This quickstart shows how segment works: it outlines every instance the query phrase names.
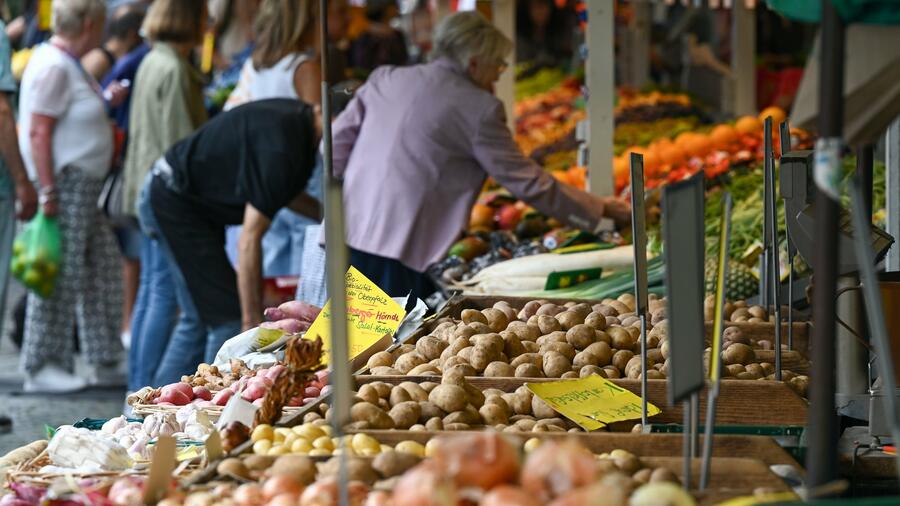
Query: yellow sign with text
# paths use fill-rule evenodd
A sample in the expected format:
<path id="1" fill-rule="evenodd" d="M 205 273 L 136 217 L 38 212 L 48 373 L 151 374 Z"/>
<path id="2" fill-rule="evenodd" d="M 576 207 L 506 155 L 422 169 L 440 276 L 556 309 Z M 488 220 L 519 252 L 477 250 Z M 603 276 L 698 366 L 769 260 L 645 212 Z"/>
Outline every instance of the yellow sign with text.
<path id="1" fill-rule="evenodd" d="M 375 284 L 355 268 L 351 266 L 346 275 L 348 336 L 350 357 L 351 360 L 364 352 L 379 341 L 386 335 L 393 335 L 397 330 L 406 313 L 404 309 Z M 307 339 L 321 338 L 323 342 L 323 359 L 326 364 L 330 356 L 330 347 L 331 304 L 330 299 L 305 335 Z"/>
<path id="2" fill-rule="evenodd" d="M 566 380 L 542 383 L 526 383 L 527 388 L 555 410 L 588 431 L 600 429 L 611 423 L 641 418 L 641 398 L 628 390 L 598 375 L 594 374 L 577 380 Z M 662 410 L 648 402 L 648 416 L 658 415 Z"/>

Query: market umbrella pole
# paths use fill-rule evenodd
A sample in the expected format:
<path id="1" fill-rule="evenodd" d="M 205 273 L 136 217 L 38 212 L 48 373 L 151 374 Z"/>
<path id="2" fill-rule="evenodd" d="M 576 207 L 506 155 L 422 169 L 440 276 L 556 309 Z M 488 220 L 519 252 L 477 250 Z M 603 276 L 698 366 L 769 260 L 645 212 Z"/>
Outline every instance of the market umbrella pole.
<path id="1" fill-rule="evenodd" d="M 790 232 L 787 226 L 787 208 L 785 208 L 785 227 L 789 268 L 788 279 L 788 349 L 793 351 L 793 333 L 794 281 L 794 270 L 796 251 L 796 247 L 793 242 Z M 791 151 L 791 144 L 789 122 L 786 120 L 780 124 L 780 138 L 781 158 Z"/>
<path id="2" fill-rule="evenodd" d="M 811 377 L 817 379 L 810 386 L 810 403 L 809 420 L 816 421 L 808 425 L 807 489 L 816 489 L 833 481 L 837 476 L 838 423 L 835 407 L 835 322 L 838 252 L 838 186 L 841 174 L 840 154 L 843 119 L 844 42 L 845 36 L 844 22 L 830 0 L 822 0 L 822 8 L 819 92 L 819 132 L 821 137 L 816 144 L 814 176 L 817 190 L 815 194 L 815 235 L 817 242 L 813 262 L 815 276 L 813 295 L 813 336 Z"/>
<path id="3" fill-rule="evenodd" d="M 320 0 L 320 46 L 322 81 L 321 85 L 322 113 L 322 155 L 324 171 L 323 191 L 325 202 L 326 275 L 331 315 L 331 353 L 330 362 L 331 370 L 329 380 L 333 386 L 332 405 L 332 422 L 335 436 L 340 438 L 340 446 L 344 447 L 343 427 L 349 420 L 351 396 L 346 294 L 346 273 L 348 266 L 348 255 L 345 238 L 344 217 L 341 182 L 335 177 L 333 169 L 331 121 L 331 96 L 328 78 L 329 67 L 327 18 L 328 10 L 328 0 Z M 347 462 L 347 452 L 342 450 L 339 460 L 338 484 L 340 505 L 345 506 L 349 504 Z"/>

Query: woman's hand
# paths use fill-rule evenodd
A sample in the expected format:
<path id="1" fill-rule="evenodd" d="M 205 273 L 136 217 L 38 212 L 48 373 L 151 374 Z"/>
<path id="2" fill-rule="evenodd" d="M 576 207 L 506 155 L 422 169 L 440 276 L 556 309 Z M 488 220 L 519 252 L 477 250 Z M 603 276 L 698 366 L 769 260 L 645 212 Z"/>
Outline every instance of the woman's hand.
<path id="1" fill-rule="evenodd" d="M 30 181 L 25 180 L 16 184 L 17 214 L 17 218 L 24 221 L 29 220 L 35 215 L 38 205 L 38 196 L 33 186 Z"/>
<path id="2" fill-rule="evenodd" d="M 58 213 L 59 209 L 57 200 L 53 199 L 45 202 L 42 205 L 42 211 L 45 216 L 50 217 L 55 217 Z"/>
<path id="3" fill-rule="evenodd" d="M 52 217 L 57 216 L 59 209 L 58 200 L 58 196 L 56 192 L 55 187 L 51 185 L 52 186 L 42 187 L 40 191 L 39 201 L 42 211 L 45 216 Z"/>
<path id="4" fill-rule="evenodd" d="M 603 213 L 605 217 L 612 219 L 616 224 L 617 228 L 621 229 L 627 227 L 631 222 L 631 208 L 629 204 L 622 200 L 614 197 L 607 197 L 603 199 L 604 205 Z"/>

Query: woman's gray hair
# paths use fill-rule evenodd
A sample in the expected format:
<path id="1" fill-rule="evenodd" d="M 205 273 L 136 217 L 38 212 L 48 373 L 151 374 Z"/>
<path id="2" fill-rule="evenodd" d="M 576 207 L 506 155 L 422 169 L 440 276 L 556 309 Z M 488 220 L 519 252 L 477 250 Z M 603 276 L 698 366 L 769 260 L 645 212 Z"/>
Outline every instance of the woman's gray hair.
<path id="1" fill-rule="evenodd" d="M 490 61 L 501 62 L 509 55 L 513 48 L 513 42 L 477 11 L 461 11 L 448 16 L 441 21 L 435 29 L 433 58 L 446 57 L 456 61 L 464 68 L 468 67 L 471 58 L 476 57 Z"/>
<path id="2" fill-rule="evenodd" d="M 107 8 L 105 0 L 54 0 L 52 7 L 52 28 L 55 33 L 65 36 L 74 37 L 81 34 L 85 21 L 91 19 L 96 20 L 105 18 Z"/>

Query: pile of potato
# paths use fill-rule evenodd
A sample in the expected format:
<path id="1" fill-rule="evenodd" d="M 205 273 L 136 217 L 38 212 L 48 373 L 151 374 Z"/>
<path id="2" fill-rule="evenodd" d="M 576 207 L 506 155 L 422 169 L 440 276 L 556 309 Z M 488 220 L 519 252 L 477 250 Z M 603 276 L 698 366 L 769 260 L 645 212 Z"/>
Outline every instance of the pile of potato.
<path id="1" fill-rule="evenodd" d="M 506 392 L 496 389 L 482 391 L 468 383 L 461 368 L 453 368 L 439 378 L 440 382 L 406 382 L 396 385 L 380 382 L 367 383 L 359 386 L 351 411 L 351 423 L 348 428 L 355 430 L 369 430 L 456 431 L 490 427 L 507 432 L 573 432 L 582 431 L 573 422 L 564 419 L 545 403 L 523 386 L 512 392 Z M 314 421 L 321 416 L 317 413 L 308 413 L 304 421 Z M 322 405 L 326 420 L 330 414 L 329 407 Z"/>

